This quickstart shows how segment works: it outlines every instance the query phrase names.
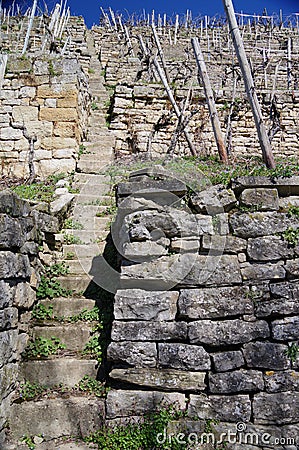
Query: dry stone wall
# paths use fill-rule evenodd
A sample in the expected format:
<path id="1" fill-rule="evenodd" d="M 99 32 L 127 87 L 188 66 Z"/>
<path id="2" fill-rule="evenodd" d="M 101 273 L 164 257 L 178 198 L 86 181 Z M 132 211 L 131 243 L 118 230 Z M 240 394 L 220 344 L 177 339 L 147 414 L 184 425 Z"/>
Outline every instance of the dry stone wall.
<path id="1" fill-rule="evenodd" d="M 1 405 L 0 414 L 0 448 L 5 440 L 5 431 L 8 425 L 7 421 L 18 378 L 20 360 L 29 338 L 29 322 L 32 309 L 36 300 L 36 290 L 39 280 L 39 273 L 41 265 L 39 258 L 39 246 L 46 242 L 46 238 L 50 240 L 58 230 L 58 220 L 46 213 L 30 207 L 28 202 L 22 200 L 10 190 L 3 190 L 0 194 L 0 319 L 0 401 Z"/>
<path id="2" fill-rule="evenodd" d="M 298 397 L 299 282 L 299 216 L 299 178 L 242 177 L 234 181 L 230 189 L 217 185 L 192 194 L 181 181 L 167 178 L 164 171 L 143 170 L 131 174 L 130 182 L 118 185 L 118 215 L 112 231 L 122 257 L 119 288 L 114 299 L 114 318 L 108 356 L 112 364 L 110 375 L 112 386 L 107 399 L 107 421 L 112 424 L 124 417 L 133 418 L 162 405 L 174 404 L 186 414 L 185 418 L 174 425 L 159 439 L 183 439 L 187 440 L 192 432 L 192 442 L 200 444 L 208 424 L 212 425 L 210 439 L 227 441 L 227 448 L 236 449 L 244 445 L 248 448 L 298 448 Z M 202 448 L 216 448 L 212 444 Z"/>

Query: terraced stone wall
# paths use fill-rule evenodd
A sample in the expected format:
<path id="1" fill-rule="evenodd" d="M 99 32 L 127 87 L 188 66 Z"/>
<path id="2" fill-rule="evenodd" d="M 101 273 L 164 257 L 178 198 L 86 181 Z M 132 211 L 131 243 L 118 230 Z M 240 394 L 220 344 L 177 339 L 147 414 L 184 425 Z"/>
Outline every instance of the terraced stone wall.
<path id="1" fill-rule="evenodd" d="M 58 228 L 58 220 L 52 216 L 29 207 L 28 203 L 20 199 L 9 190 L 2 190 L 0 195 L 0 323 L 0 448 L 5 441 L 5 430 L 8 426 L 7 419 L 16 387 L 21 354 L 26 347 L 29 336 L 29 322 L 32 309 L 36 300 L 36 289 L 39 279 L 40 262 L 39 257 L 39 246 L 46 242 L 45 236 L 50 237 Z"/>
<path id="2" fill-rule="evenodd" d="M 133 420 L 147 412 L 171 403 L 186 414 L 184 418 L 172 425 L 159 439 L 182 439 L 206 449 L 215 448 L 216 439 L 233 449 L 280 448 L 296 449 L 298 444 L 299 376 L 298 340 L 299 332 L 299 178 L 242 177 L 234 181 L 230 189 L 217 185 L 191 194 L 182 182 L 167 176 L 164 171 L 142 170 L 131 174 L 130 182 L 118 185 L 118 214 L 112 231 L 122 257 L 119 289 L 115 295 L 112 341 L 108 348 L 108 356 L 112 365 L 110 376 L 112 387 L 108 394 L 106 411 L 109 424 L 117 423 L 126 416 Z M 211 433 L 209 443 L 202 447 L 204 436 L 208 429 Z"/>

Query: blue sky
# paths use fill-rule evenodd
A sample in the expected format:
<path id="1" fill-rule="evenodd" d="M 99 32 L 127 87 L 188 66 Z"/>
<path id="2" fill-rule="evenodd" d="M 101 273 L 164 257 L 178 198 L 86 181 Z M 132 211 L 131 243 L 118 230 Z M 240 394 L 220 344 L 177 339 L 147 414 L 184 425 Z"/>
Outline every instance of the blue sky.
<path id="1" fill-rule="evenodd" d="M 176 13 L 184 14 L 187 9 L 191 10 L 194 17 L 201 15 L 210 15 L 223 14 L 223 9 L 222 0 L 197 1 L 193 0 L 186 2 L 175 0 L 153 0 L 149 1 L 133 0 L 127 0 L 123 1 L 115 0 L 67 0 L 73 15 L 83 15 L 88 26 L 99 23 L 100 11 L 100 5 L 106 10 L 110 6 L 114 11 L 118 11 L 127 16 L 127 11 L 130 14 L 135 12 L 141 15 L 144 9 L 149 13 L 153 9 L 159 13 L 167 13 L 170 17 Z M 266 7 L 268 13 L 279 12 L 279 8 L 283 10 L 284 15 L 289 15 L 290 13 L 299 12 L 299 0 L 251 0 L 249 3 L 248 0 L 234 0 L 234 4 L 236 12 L 242 11 L 250 14 L 254 13 L 261 14 Z M 33 0 L 15 0 L 15 2 L 23 6 L 27 4 L 32 4 Z M 45 0 L 51 9 L 56 4 L 55 0 Z M 12 0 L 2 0 L 2 8 L 12 3 Z M 44 4 L 44 0 L 39 0 L 40 7 Z"/>

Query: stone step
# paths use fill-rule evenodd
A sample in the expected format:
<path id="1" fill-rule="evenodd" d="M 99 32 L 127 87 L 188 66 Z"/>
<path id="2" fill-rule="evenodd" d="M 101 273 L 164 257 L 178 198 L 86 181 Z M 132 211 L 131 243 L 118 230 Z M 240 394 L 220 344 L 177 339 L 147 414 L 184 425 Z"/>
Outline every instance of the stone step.
<path id="1" fill-rule="evenodd" d="M 92 174 L 88 175 L 90 174 L 75 173 L 73 180 L 73 183 L 82 184 L 91 183 L 94 185 L 100 185 L 104 184 L 108 185 L 110 180 L 110 177 L 106 175 L 102 175 L 98 174 L 99 175 Z"/>
<path id="2" fill-rule="evenodd" d="M 65 358 L 60 358 L 44 360 L 33 360 L 22 362 L 20 368 L 20 375 L 27 381 L 31 383 L 36 383 L 43 386 L 50 387 L 61 385 L 69 387 L 74 387 L 86 375 L 87 375 L 95 379 L 97 375 L 97 370 L 98 360 L 91 360 L 63 357 Z"/>
<path id="3" fill-rule="evenodd" d="M 103 231 L 103 232 L 109 229 L 109 224 L 110 226 L 112 216 L 108 215 L 103 217 L 89 216 L 82 215 L 80 216 L 75 213 L 73 217 L 76 222 L 80 224 L 83 228 L 81 230 L 71 229 L 62 230 L 63 234 L 65 232 L 81 239 L 82 237 L 85 238 L 85 232 L 90 232 L 88 233 Z"/>
<path id="4" fill-rule="evenodd" d="M 83 275 L 87 274 L 88 275 L 91 269 L 92 268 L 93 262 L 92 258 L 79 258 L 81 259 L 72 260 L 68 260 L 67 262 L 64 260 L 57 260 L 57 263 L 66 263 L 67 266 L 69 270 L 68 273 L 71 275 L 78 275 L 82 274 Z"/>
<path id="5" fill-rule="evenodd" d="M 49 323 L 44 326 L 35 326 L 33 329 L 33 338 L 44 337 L 48 339 L 53 336 L 59 338 L 62 343 L 66 345 L 66 350 L 69 350 L 79 352 L 83 350 L 86 344 L 89 340 L 91 335 L 91 331 L 93 324 L 84 322 L 80 322 L 80 326 L 76 323 L 57 324 L 56 322 L 51 322 L 51 326 Z"/>
<path id="6" fill-rule="evenodd" d="M 105 241 L 102 242 L 85 245 L 75 245 L 77 244 L 68 245 L 64 244 L 62 247 L 62 256 L 65 258 L 66 262 L 72 260 L 69 255 L 73 255 L 74 260 L 77 259 L 93 258 L 103 253 L 106 243 Z"/>
<path id="7" fill-rule="evenodd" d="M 45 441 L 68 436 L 83 438 L 87 436 L 101 427 L 103 423 L 104 411 L 104 400 L 91 396 L 79 396 L 70 395 L 68 398 L 44 399 L 13 404 L 11 410 L 10 421 L 10 431 L 13 438 L 18 439 L 25 435 L 30 436 L 42 435 Z"/>
<path id="8" fill-rule="evenodd" d="M 106 125 L 106 115 L 105 113 L 101 111 L 100 113 L 96 114 L 93 113 L 92 117 L 89 119 L 88 123 L 88 127 L 99 127 L 104 128 Z"/>
<path id="9" fill-rule="evenodd" d="M 90 444 L 86 444 L 78 438 L 75 439 L 71 437 L 66 437 L 64 436 L 60 439 L 56 439 L 49 441 L 44 441 L 40 443 L 35 443 L 35 450 L 86 450 L 97 449 L 99 446 L 93 446 Z M 27 444 L 23 444 L 19 442 L 15 443 L 7 444 L 3 450 L 28 450 Z"/>
<path id="10" fill-rule="evenodd" d="M 42 300 L 38 303 L 46 307 L 53 306 L 53 315 L 57 317 L 69 317 L 77 315 L 84 310 L 92 310 L 95 306 L 95 301 L 93 300 L 82 297 L 60 297 L 58 298 Z M 69 266 L 69 262 L 80 262 L 77 260 L 69 261 L 67 265 Z M 90 260 L 88 257 L 88 261 Z"/>
<path id="11" fill-rule="evenodd" d="M 105 206 L 109 204 L 109 205 L 113 203 L 113 199 L 111 196 L 107 195 L 102 195 L 100 192 L 99 194 L 94 190 L 93 194 L 92 191 L 92 186 L 85 186 L 82 190 L 83 192 L 77 195 L 77 196 L 74 203 L 75 207 L 74 209 L 74 213 L 77 217 L 76 210 L 76 205 L 95 206 Z"/>
<path id="12" fill-rule="evenodd" d="M 109 167 L 111 163 L 111 161 L 108 157 L 101 159 L 97 159 L 92 155 L 90 155 L 92 157 L 88 159 L 86 158 L 82 158 L 78 161 L 77 166 L 78 173 L 79 172 L 84 173 L 97 174 L 101 172 Z M 86 157 L 89 155 L 82 155 Z"/>
<path id="13" fill-rule="evenodd" d="M 79 157 L 84 160 L 86 156 L 92 157 L 95 159 L 101 159 L 105 158 L 109 159 L 113 159 L 114 155 L 113 149 L 113 145 L 111 141 L 109 142 L 102 138 L 101 136 L 99 137 L 96 135 L 91 135 L 91 139 L 95 139 L 94 141 L 90 140 L 90 144 L 86 149 L 84 154 Z"/>
<path id="14" fill-rule="evenodd" d="M 87 275 L 83 276 L 73 276 L 70 275 L 66 276 L 62 276 L 58 278 L 58 280 L 63 288 L 73 291 L 74 294 L 84 295 L 85 292 L 92 283 L 92 277 Z"/>
<path id="15" fill-rule="evenodd" d="M 109 231 L 109 227 L 110 226 L 106 225 L 100 229 L 96 229 L 92 228 L 89 230 L 67 230 L 70 231 L 66 234 L 73 236 L 75 240 L 70 241 L 66 236 L 65 240 L 65 243 L 70 242 L 76 242 L 82 244 L 91 244 L 95 243 L 99 240 L 103 239 L 108 235 Z"/>

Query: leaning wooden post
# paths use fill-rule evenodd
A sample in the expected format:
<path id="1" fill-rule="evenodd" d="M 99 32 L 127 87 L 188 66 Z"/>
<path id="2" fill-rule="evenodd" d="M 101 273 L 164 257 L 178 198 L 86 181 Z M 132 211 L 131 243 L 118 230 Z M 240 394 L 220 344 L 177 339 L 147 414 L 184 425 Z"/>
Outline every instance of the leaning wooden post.
<path id="1" fill-rule="evenodd" d="M 167 82 L 170 83 L 170 81 L 169 77 L 165 60 L 163 51 L 158 35 L 156 31 L 155 25 L 153 22 L 151 26 L 152 29 L 155 41 L 161 61 L 165 75 L 167 79 Z"/>
<path id="2" fill-rule="evenodd" d="M 230 30 L 232 37 L 233 43 L 237 56 L 242 73 L 244 81 L 246 92 L 250 103 L 256 127 L 264 161 L 268 168 L 275 168 L 275 163 L 270 142 L 263 119 L 261 109 L 258 100 L 253 79 L 246 55 L 243 43 L 237 23 L 234 10 L 233 5 L 231 0 L 223 0 L 225 10 L 229 24 Z"/>
<path id="3" fill-rule="evenodd" d="M 205 63 L 199 43 L 198 38 L 192 38 L 192 44 L 196 59 L 199 72 L 203 85 L 208 106 L 212 125 L 217 146 L 220 159 L 226 164 L 228 164 L 228 158 L 222 133 L 219 118 L 217 112 L 212 89 L 206 67 Z"/>
<path id="4" fill-rule="evenodd" d="M 22 52 L 22 55 L 24 55 L 27 49 L 29 41 L 30 34 L 32 27 L 36 9 L 37 5 L 37 0 L 34 0 L 29 21 L 28 27 L 26 35 Z"/>

